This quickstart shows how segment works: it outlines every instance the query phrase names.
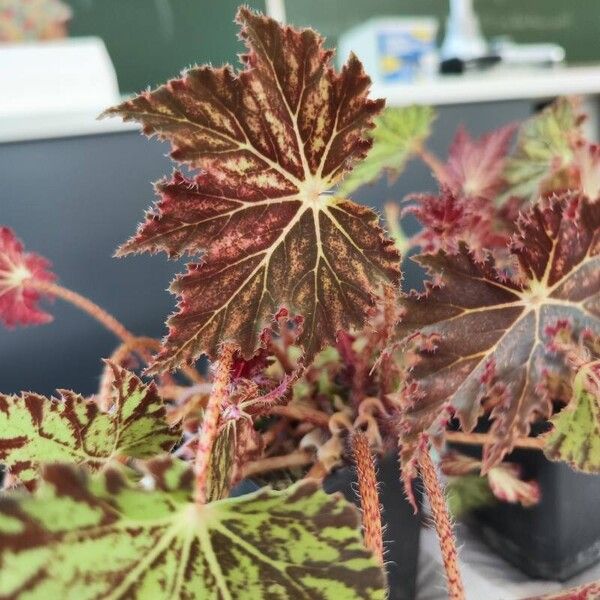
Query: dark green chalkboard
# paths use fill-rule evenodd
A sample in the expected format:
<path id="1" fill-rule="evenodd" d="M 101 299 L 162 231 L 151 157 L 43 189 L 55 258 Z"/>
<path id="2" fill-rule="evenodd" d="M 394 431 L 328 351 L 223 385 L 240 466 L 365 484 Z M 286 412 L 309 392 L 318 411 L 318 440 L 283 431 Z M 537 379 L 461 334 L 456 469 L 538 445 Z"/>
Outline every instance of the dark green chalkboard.
<path id="1" fill-rule="evenodd" d="M 517 42 L 555 42 L 566 47 L 568 62 L 600 61 L 600 0 L 475 0 L 474 4 L 486 36 L 511 35 Z M 443 27 L 448 12 L 449 0 L 286 0 L 288 21 L 303 25 L 313 25 L 329 38 L 333 45 L 339 33 L 375 15 L 429 15 L 437 17 Z"/>
<path id="2" fill-rule="evenodd" d="M 104 39 L 117 70 L 122 92 L 136 91 L 161 82 L 179 72 L 182 67 L 198 62 L 212 62 L 218 64 L 235 61 L 241 46 L 236 40 L 233 19 L 237 6 L 242 0 L 67 0 L 73 8 L 74 16 L 71 26 L 71 35 L 98 35 Z M 474 0 L 485 34 L 491 36 L 510 34 L 519 42 L 553 41 L 566 46 L 568 61 L 575 62 L 600 60 L 600 0 Z M 329 45 L 333 45 L 340 32 L 374 15 L 434 15 L 444 23 L 449 0 L 286 0 L 288 21 L 300 25 L 311 25 L 329 37 Z M 264 10 L 265 0 L 243 0 L 249 6 Z"/>
<path id="3" fill-rule="evenodd" d="M 120 86 L 122 92 L 134 92 L 158 84 L 178 74 L 182 68 L 195 63 L 212 62 L 217 65 L 236 60 L 236 55 L 242 47 L 236 40 L 236 28 L 233 21 L 239 0 L 66 0 L 72 7 L 74 16 L 70 28 L 70 33 L 75 36 L 96 35 L 103 38 L 116 68 Z M 264 0 L 244 0 L 245 4 L 264 11 Z"/>

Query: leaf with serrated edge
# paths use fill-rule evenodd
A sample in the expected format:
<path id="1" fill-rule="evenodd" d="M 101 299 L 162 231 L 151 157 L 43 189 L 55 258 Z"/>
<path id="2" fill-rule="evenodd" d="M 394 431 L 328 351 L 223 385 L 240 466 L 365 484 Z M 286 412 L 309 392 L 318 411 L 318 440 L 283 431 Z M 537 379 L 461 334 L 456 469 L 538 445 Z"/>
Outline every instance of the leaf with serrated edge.
<path id="1" fill-rule="evenodd" d="M 435 118 L 435 113 L 431 107 L 414 105 L 406 107 L 394 108 L 388 108 L 379 116 L 375 120 L 376 127 L 371 133 L 373 145 L 366 158 L 358 164 L 340 185 L 340 193 L 349 194 L 361 186 L 374 181 L 386 172 L 390 178 L 396 178 L 403 170 L 406 163 L 430 134 L 432 122 Z"/>
<path id="2" fill-rule="evenodd" d="M 498 463 L 519 437 L 527 435 L 534 415 L 549 416 L 551 409 L 548 400 L 536 389 L 543 376 L 545 362 L 544 333 L 547 326 L 563 319 L 569 320 L 578 331 L 585 328 L 600 332 L 600 204 L 590 204 L 583 196 L 568 195 L 535 204 L 519 221 L 519 233 L 513 240 L 510 250 L 519 262 L 522 282 L 503 278 L 495 271 L 492 258 L 478 264 L 464 245 L 456 255 L 439 254 L 422 256 L 417 259 L 435 278 L 424 296 L 409 296 L 403 300 L 406 314 L 398 329 L 402 338 L 418 330 L 436 346 L 425 350 L 412 373 L 419 385 L 413 404 L 406 412 L 403 435 L 411 435 L 410 444 L 414 444 L 420 433 L 439 425 L 439 420 L 448 404 L 456 410 L 464 428 L 471 431 L 481 412 L 481 402 L 489 392 L 502 399 L 491 413 L 493 441 L 484 448 L 484 471 Z"/>
<path id="3" fill-rule="evenodd" d="M 253 423 L 248 418 L 238 418 L 240 419 L 226 421 L 221 429 L 211 452 L 207 485 L 207 501 L 219 500 L 228 496 L 232 486 L 240 481 L 241 473 L 241 467 L 248 461 L 259 458 L 262 448 L 260 435 L 255 431 Z"/>
<path id="4" fill-rule="evenodd" d="M 28 392 L 15 396 L 0 395 L 0 462 L 7 466 L 11 473 L 25 483 L 37 478 L 39 465 L 43 463 L 64 461 L 84 464 L 95 469 L 102 467 L 118 456 L 126 456 L 136 458 L 148 458 L 170 450 L 181 436 L 167 425 L 165 418 L 165 409 L 154 384 L 146 385 L 134 374 L 118 366 L 109 363 L 113 371 L 112 396 L 114 407 L 109 413 L 101 412 L 96 404 L 73 392 L 61 390 L 59 398 L 49 398 Z"/>
<path id="5" fill-rule="evenodd" d="M 487 200 L 493 200 L 504 184 L 504 174 L 505 158 L 509 144 L 515 130 L 515 126 L 510 124 L 483 135 L 480 139 L 473 139 L 464 127 L 459 128 L 451 144 L 446 168 L 447 176 L 446 184 L 456 193 L 472 198 L 483 198 Z"/>
<path id="6" fill-rule="evenodd" d="M 323 39 L 311 30 L 294 30 L 242 7 L 236 16 L 249 51 L 243 58 L 245 69 L 236 73 L 230 68 L 195 67 L 153 92 L 146 92 L 106 112 L 143 123 L 144 132 L 172 142 L 172 158 L 204 171 L 191 180 L 179 173 L 157 185 L 160 201 L 135 236 L 120 249 L 119 254 L 165 251 L 170 255 L 201 254 L 203 259 L 173 281 L 172 290 L 180 296 L 178 312 L 169 319 L 169 334 L 152 370 L 171 369 L 204 353 L 215 358 L 221 341 L 236 341 L 247 359 L 258 346 L 260 333 L 281 305 L 305 317 L 300 343 L 309 358 L 342 329 L 361 325 L 374 302 L 373 293 L 380 281 L 399 281 L 399 258 L 392 241 L 384 237 L 373 211 L 328 193 L 357 159 L 363 158 L 372 143 L 363 136 L 384 103 L 367 99 L 370 81 L 354 55 L 339 74 L 331 66 L 331 52 L 323 48 Z"/>
<path id="7" fill-rule="evenodd" d="M 581 367 L 574 379 L 573 386 L 573 396 L 568 406 L 551 419 L 553 430 L 546 435 L 545 453 L 548 458 L 567 462 L 575 469 L 590 473 L 600 473 L 600 380 L 594 383 L 589 383 L 588 378 L 598 379 L 600 372 L 600 361 Z"/>
<path id="8" fill-rule="evenodd" d="M 519 131 L 517 143 L 515 150 L 506 162 L 505 177 L 509 186 L 503 197 L 517 196 L 528 200 L 536 197 L 540 191 L 540 187 L 559 171 L 569 165 L 573 158 L 573 148 L 575 143 L 580 141 L 582 134 L 580 128 L 581 118 L 574 100 L 567 98 L 560 98 L 541 112 L 524 122 Z"/>
<path id="9" fill-rule="evenodd" d="M 46 600 L 50 598 L 75 598 L 79 600 L 164 599 L 182 598 L 204 600 L 267 599 L 384 600 L 384 575 L 373 557 L 363 546 L 356 509 L 339 496 L 326 494 L 313 482 L 302 482 L 281 493 L 264 489 L 247 496 L 201 505 L 195 504 L 190 497 L 192 474 L 163 460 L 152 463 L 144 481 L 150 490 L 133 487 L 113 469 L 87 481 L 79 473 L 64 465 L 47 466 L 44 483 L 34 496 L 10 495 L 0 500 L 0 596 Z"/>
<path id="10" fill-rule="evenodd" d="M 9 328 L 24 325 L 36 325 L 46 323 L 52 320 L 51 315 L 39 309 L 39 301 L 44 295 L 31 283 L 51 283 L 56 278 L 50 270 L 50 263 L 44 258 L 36 254 L 25 251 L 22 242 L 17 238 L 12 230 L 6 227 L 0 227 L 0 323 Z"/>

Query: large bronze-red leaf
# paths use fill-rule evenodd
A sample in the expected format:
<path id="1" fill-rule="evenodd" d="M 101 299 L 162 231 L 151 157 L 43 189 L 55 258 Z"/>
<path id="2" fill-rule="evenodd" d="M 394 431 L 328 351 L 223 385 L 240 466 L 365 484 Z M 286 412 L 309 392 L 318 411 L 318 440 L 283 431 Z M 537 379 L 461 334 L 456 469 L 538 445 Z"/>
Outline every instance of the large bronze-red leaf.
<path id="1" fill-rule="evenodd" d="M 202 254 L 202 260 L 174 281 L 172 288 L 180 297 L 179 310 L 169 321 L 170 331 L 155 368 L 171 368 L 203 353 L 214 355 L 222 340 L 235 340 L 248 358 L 258 345 L 260 332 L 281 305 L 304 317 L 303 334 L 299 341 L 310 358 L 326 342 L 332 343 L 340 329 L 361 325 L 373 301 L 372 293 L 378 282 L 399 280 L 399 258 L 392 243 L 384 237 L 373 211 L 328 193 L 356 159 L 363 158 L 371 143 L 364 135 L 384 102 L 367 99 L 370 81 L 354 56 L 339 74 L 331 67 L 331 52 L 323 48 L 323 39 L 311 30 L 296 30 L 242 8 L 237 15 L 248 50 L 241 73 L 229 68 L 196 67 L 154 91 L 143 93 L 106 113 L 141 122 L 145 133 L 171 142 L 173 159 L 203 171 L 191 180 L 179 173 L 157 185 L 160 200 L 133 238 L 120 249 L 119 254 L 165 251 L 170 255 Z"/>
<path id="2" fill-rule="evenodd" d="M 519 262 L 521 277 L 519 281 L 506 280 L 498 275 L 490 258 L 485 264 L 476 262 L 465 245 L 454 256 L 441 252 L 434 255 L 422 255 L 418 260 L 434 277 L 427 293 L 420 297 L 412 296 L 404 300 L 406 315 L 399 327 L 401 338 L 419 330 L 429 343 L 412 373 L 419 384 L 404 420 L 403 428 L 408 446 L 415 447 L 420 432 L 436 429 L 448 406 L 456 411 L 464 428 L 472 430 L 482 410 L 482 402 L 493 400 L 491 433 L 494 439 L 484 450 L 484 469 L 496 465 L 513 446 L 516 438 L 529 434 L 531 420 L 537 415 L 548 415 L 551 408 L 546 397 L 539 389 L 543 374 L 559 358 L 546 355 L 545 330 L 560 320 L 569 320 L 578 331 L 586 327 L 600 333 L 600 204 L 591 204 L 583 196 L 567 195 L 539 203 L 519 219 L 519 233 L 511 243 L 511 252 Z"/>

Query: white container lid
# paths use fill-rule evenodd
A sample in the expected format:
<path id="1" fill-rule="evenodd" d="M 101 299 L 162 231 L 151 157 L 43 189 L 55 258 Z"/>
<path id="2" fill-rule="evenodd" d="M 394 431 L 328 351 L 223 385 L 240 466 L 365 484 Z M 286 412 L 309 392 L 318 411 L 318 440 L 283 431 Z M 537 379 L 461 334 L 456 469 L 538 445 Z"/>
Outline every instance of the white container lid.
<path id="1" fill-rule="evenodd" d="M 52 41 L 15 44 L 0 44 L 0 118 L 74 112 L 97 112 L 119 101 L 119 90 L 115 71 L 103 41 L 95 36 Z"/>

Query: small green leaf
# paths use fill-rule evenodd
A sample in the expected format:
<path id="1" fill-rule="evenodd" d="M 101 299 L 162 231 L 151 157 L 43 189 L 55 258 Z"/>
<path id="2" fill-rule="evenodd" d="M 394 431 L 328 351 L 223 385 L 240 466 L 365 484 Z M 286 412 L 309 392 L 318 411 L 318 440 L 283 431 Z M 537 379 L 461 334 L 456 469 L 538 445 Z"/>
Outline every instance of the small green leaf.
<path id="1" fill-rule="evenodd" d="M 446 487 L 446 494 L 450 511 L 456 519 L 463 517 L 475 510 L 491 505 L 495 503 L 495 499 L 489 485 L 487 477 L 480 476 L 479 474 L 449 477 Z"/>
<path id="2" fill-rule="evenodd" d="M 114 469 L 86 479 L 81 472 L 60 464 L 45 468 L 44 482 L 34 496 L 14 494 L 0 500 L 0 597 L 33 600 L 55 598 L 99 599 L 206 600 L 317 599 L 322 600 L 385 599 L 383 571 L 362 544 L 356 509 L 340 497 L 327 495 L 313 482 L 302 482 L 283 492 L 263 490 L 247 496 L 201 505 L 194 504 L 190 496 L 192 473 L 166 458 L 147 464 L 146 490 L 130 484 Z"/>
<path id="3" fill-rule="evenodd" d="M 561 98 L 541 112 L 523 123 L 519 132 L 516 149 L 506 163 L 505 178 L 510 187 L 502 196 L 502 200 L 514 195 L 529 200 L 540 192 L 540 186 L 559 172 L 573 160 L 574 141 L 582 136 L 579 127 L 581 120 L 573 101 L 567 98 Z"/>
<path id="4" fill-rule="evenodd" d="M 600 473 L 600 395 L 597 387 L 588 381 L 589 376 L 596 376 L 592 364 L 598 368 L 599 363 L 591 363 L 578 371 L 573 384 L 573 396 L 568 406 L 552 418 L 553 429 L 546 438 L 545 453 L 551 460 L 561 460 L 567 462 L 575 469 L 590 473 Z"/>
<path id="5" fill-rule="evenodd" d="M 117 456 L 148 458 L 170 450 L 180 437 L 179 433 L 169 428 L 165 419 L 165 409 L 154 384 L 146 385 L 132 373 L 115 365 L 110 365 L 113 371 L 112 396 L 113 407 L 109 413 L 102 412 L 96 403 L 70 391 L 61 390 L 59 398 L 50 398 L 31 393 L 23 393 L 19 396 L 0 395 L 0 460 L 13 474 L 26 483 L 36 479 L 40 463 L 73 462 L 95 468 L 100 468 Z"/>
<path id="6" fill-rule="evenodd" d="M 406 162 L 430 134 L 431 125 L 435 117 L 435 111 L 429 106 L 409 106 L 405 107 L 386 109 L 381 115 L 375 118 L 376 127 L 371 133 L 373 141 L 373 146 L 364 160 L 356 165 L 354 169 L 341 184 L 340 188 L 341 194 L 348 194 L 365 184 L 372 182 L 386 172 L 393 177 L 397 177 L 403 170 Z"/>

